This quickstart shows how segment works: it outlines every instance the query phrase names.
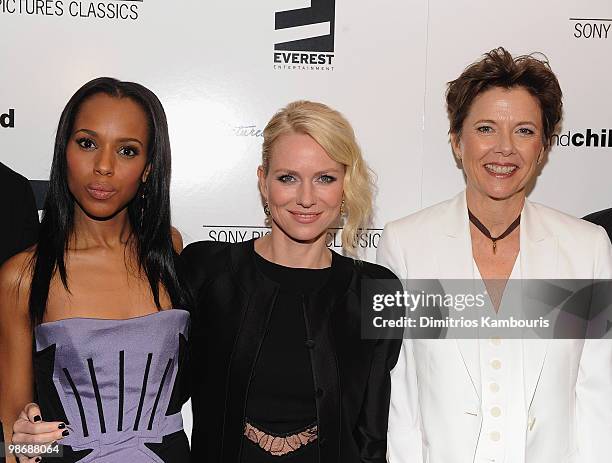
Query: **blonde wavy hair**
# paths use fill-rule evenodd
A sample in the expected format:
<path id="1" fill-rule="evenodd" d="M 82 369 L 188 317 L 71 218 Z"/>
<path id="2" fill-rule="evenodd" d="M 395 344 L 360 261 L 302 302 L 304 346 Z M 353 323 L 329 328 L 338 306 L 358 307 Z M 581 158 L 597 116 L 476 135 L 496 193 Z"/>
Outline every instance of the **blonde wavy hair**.
<path id="1" fill-rule="evenodd" d="M 345 220 L 341 237 L 343 250 L 352 256 L 357 256 L 359 230 L 368 226 L 371 217 L 374 187 L 374 175 L 364 160 L 351 125 L 342 114 L 322 103 L 300 100 L 291 103 L 276 113 L 267 124 L 263 133 L 264 139 L 262 147 L 262 166 L 265 174 L 268 175 L 272 145 L 280 136 L 291 132 L 309 135 L 324 149 L 331 159 L 344 165 L 345 171 L 343 187 Z"/>

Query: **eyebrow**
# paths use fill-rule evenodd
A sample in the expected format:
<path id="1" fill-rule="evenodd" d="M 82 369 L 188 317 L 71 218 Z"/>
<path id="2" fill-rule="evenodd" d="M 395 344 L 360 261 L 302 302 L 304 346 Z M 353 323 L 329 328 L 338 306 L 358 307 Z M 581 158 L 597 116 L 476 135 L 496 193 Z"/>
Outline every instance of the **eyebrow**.
<path id="1" fill-rule="evenodd" d="M 525 121 L 521 121 L 515 124 L 518 125 L 523 125 L 527 124 L 531 125 L 536 126 L 538 125 L 536 123 L 532 121 L 527 120 Z M 484 120 L 479 120 L 474 123 L 474 124 L 487 123 L 493 124 L 497 124 L 497 122 L 493 120 L 489 120 L 488 119 Z"/>
<path id="2" fill-rule="evenodd" d="M 73 132 L 73 136 L 74 135 L 80 132 L 84 132 L 92 136 L 97 137 L 98 133 L 92 130 L 83 128 L 77 130 Z M 117 140 L 122 143 L 129 142 L 133 142 L 137 143 L 143 147 L 143 143 L 139 140 L 135 138 L 120 138 L 122 139 Z"/>
<path id="3" fill-rule="evenodd" d="M 282 172 L 286 174 L 299 176 L 300 174 L 299 172 L 292 170 L 280 168 L 273 171 L 274 175 L 275 174 Z M 314 176 L 316 176 L 329 173 L 339 173 L 341 169 L 333 168 L 332 168 L 320 171 L 314 173 Z"/>
<path id="4" fill-rule="evenodd" d="M 143 143 L 139 140 L 135 138 L 122 138 L 117 141 L 124 143 L 127 142 L 135 142 L 142 146 L 143 146 Z"/>
<path id="5" fill-rule="evenodd" d="M 79 132 L 84 132 L 88 134 L 93 136 L 97 136 L 98 135 L 97 132 L 93 131 L 94 130 L 86 129 L 82 128 L 82 129 L 75 130 L 73 133 L 73 135 L 78 133 Z"/>

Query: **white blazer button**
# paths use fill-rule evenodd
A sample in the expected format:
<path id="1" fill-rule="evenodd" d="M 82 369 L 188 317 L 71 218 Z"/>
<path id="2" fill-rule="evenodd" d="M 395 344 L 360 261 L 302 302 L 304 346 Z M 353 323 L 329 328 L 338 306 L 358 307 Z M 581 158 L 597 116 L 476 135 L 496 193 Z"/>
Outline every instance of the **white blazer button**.
<path id="1" fill-rule="evenodd" d="M 528 423 L 528 427 L 530 431 L 532 430 L 535 424 L 536 418 L 534 417 L 530 417 Z"/>

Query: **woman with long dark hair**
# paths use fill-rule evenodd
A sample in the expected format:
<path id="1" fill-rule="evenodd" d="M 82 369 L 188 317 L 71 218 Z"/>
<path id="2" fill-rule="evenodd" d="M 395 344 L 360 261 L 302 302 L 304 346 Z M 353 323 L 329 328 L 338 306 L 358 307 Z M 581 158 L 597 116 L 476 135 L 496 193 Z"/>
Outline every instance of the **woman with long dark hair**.
<path id="1" fill-rule="evenodd" d="M 184 367 L 189 316 L 187 309 L 189 297 L 180 284 L 175 257 L 182 246 L 180 237 L 170 226 L 170 146 L 165 112 L 157 97 L 142 85 L 101 77 L 87 83 L 74 94 L 62 113 L 57 131 L 48 195 L 45 205 L 38 245 L 10 259 L 0 270 L 0 419 L 15 431 L 12 442 L 20 443 L 20 432 L 39 435 L 40 443 L 62 438 L 64 457 L 58 461 L 106 462 L 127 461 L 188 461 L 189 450 L 180 412 L 185 396 L 179 380 Z M 23 412 L 13 427 L 13 421 L 35 395 L 41 410 L 32 404 L 32 421 Z M 32 428 L 38 423 L 47 427 L 46 434 Z"/>

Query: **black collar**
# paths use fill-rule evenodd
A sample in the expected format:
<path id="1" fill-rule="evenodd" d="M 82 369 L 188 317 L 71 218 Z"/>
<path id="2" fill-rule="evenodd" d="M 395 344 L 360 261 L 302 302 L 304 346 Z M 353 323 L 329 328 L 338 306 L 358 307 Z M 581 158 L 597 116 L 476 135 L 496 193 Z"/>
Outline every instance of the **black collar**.
<path id="1" fill-rule="evenodd" d="M 264 276 L 258 271 L 254 257 L 254 239 L 235 244 L 235 246 L 231 246 L 231 264 L 232 272 L 237 276 L 237 280 L 242 286 L 247 293 L 251 293 L 263 283 Z M 330 277 L 320 292 L 321 295 L 325 294 L 339 296 L 343 295 L 347 290 L 354 276 L 355 260 L 341 255 L 330 249 L 332 254 L 331 271 Z M 277 287 L 277 284 L 266 279 L 267 284 L 271 284 Z"/>

